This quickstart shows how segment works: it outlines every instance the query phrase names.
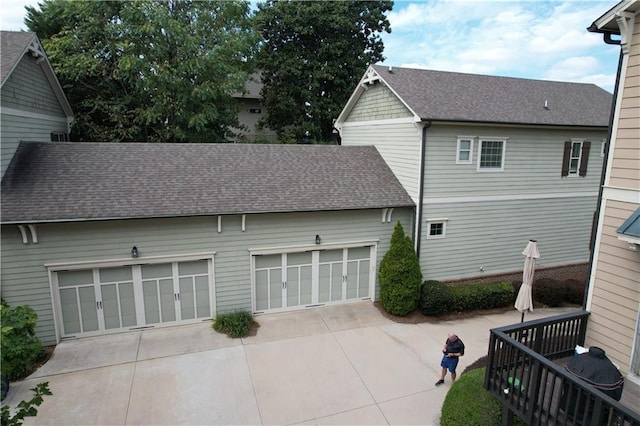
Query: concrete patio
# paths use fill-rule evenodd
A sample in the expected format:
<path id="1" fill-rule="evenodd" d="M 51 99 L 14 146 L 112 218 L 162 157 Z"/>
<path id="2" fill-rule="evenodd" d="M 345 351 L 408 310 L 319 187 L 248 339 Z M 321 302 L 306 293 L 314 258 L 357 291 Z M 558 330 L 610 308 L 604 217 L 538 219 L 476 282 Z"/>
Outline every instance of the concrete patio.
<path id="1" fill-rule="evenodd" d="M 518 322 L 521 316 L 517 311 L 438 323 L 400 324 L 385 318 L 371 302 L 364 302 L 255 317 L 260 325 L 257 335 L 241 339 L 232 339 L 213 331 L 210 322 L 199 324 L 64 341 L 57 346 L 52 358 L 26 380 L 13 383 L 5 403 L 13 406 L 21 400 L 31 398 L 30 387 L 47 380 L 53 395 L 46 397 L 36 418 L 26 418 L 25 424 L 70 425 L 272 425 L 292 424 L 405 425 L 410 424 L 437 425 L 445 396 L 450 386 L 449 377 L 444 386 L 434 387 L 439 375 L 440 350 L 449 331 L 455 331 L 466 344 L 466 355 L 461 359 L 458 372 L 487 352 L 490 328 Z M 527 320 L 569 312 L 575 309 L 541 309 L 526 315 Z"/>

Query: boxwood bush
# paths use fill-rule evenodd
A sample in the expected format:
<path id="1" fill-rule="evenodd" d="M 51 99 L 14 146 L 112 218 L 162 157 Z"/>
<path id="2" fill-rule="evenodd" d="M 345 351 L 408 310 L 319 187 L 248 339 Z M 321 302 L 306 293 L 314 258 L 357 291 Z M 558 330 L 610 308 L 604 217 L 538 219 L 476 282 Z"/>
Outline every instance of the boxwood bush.
<path id="1" fill-rule="evenodd" d="M 423 283 L 421 287 L 421 291 L 418 306 L 423 315 L 437 315 L 450 311 L 452 297 L 451 292 L 451 288 L 446 284 L 436 280 L 428 280 Z"/>
<path id="2" fill-rule="evenodd" d="M 534 280 L 533 289 L 533 298 L 537 301 L 549 307 L 559 307 L 564 301 L 566 292 L 565 287 L 561 281 L 551 278 L 545 278 L 547 277 Z"/>
<path id="3" fill-rule="evenodd" d="M 581 305 L 583 304 L 585 291 L 585 282 L 575 279 L 568 279 L 563 282 L 565 289 L 565 301 L 569 303 Z"/>
<path id="4" fill-rule="evenodd" d="M 486 368 L 477 368 L 462 375 L 452 385 L 445 398 L 442 408 L 440 422 L 440 426 L 457 426 L 461 425 L 476 426 L 493 426 L 502 424 L 502 406 L 496 397 L 484 389 L 483 384 Z M 514 415 L 514 424 L 519 426 L 527 424 Z"/>
<path id="5" fill-rule="evenodd" d="M 451 287 L 452 300 L 451 305 L 451 309 L 456 312 L 463 312 L 484 309 L 489 309 L 506 306 L 513 302 L 513 286 L 508 282 L 496 282 L 494 283 L 466 284 L 462 285 L 455 285 Z"/>

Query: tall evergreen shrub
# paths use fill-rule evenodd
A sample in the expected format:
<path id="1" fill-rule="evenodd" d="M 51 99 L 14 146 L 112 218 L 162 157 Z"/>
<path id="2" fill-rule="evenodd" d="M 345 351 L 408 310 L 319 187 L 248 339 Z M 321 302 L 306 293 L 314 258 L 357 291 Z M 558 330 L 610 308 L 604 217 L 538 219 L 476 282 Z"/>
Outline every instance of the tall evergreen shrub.
<path id="1" fill-rule="evenodd" d="M 419 261 L 413 247 L 411 239 L 405 235 L 402 225 L 398 220 L 391 238 L 390 246 L 381 263 L 378 277 L 380 288 L 380 298 L 382 307 L 389 313 L 400 316 L 404 316 L 416 309 L 421 287 L 422 277 Z"/>

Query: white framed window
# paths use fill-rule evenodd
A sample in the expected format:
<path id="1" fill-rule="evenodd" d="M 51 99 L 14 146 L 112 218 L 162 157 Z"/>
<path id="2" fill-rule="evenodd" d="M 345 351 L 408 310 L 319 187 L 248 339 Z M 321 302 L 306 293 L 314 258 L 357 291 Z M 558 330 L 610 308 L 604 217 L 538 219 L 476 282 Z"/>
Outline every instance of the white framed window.
<path id="1" fill-rule="evenodd" d="M 457 149 L 456 164 L 471 164 L 472 162 L 474 137 L 459 136 L 457 140 Z"/>
<path id="2" fill-rule="evenodd" d="M 586 176 L 591 142 L 582 139 L 572 138 L 571 140 L 565 141 L 561 176 L 564 177 L 579 176 L 583 177 Z"/>
<path id="3" fill-rule="evenodd" d="M 569 175 L 577 175 L 578 173 L 581 161 L 582 146 L 583 140 L 571 140 L 571 148 L 569 158 Z"/>
<path id="4" fill-rule="evenodd" d="M 441 239 L 445 238 L 446 232 L 446 227 L 448 219 L 427 219 L 427 239 Z"/>
<path id="5" fill-rule="evenodd" d="M 506 138 L 491 138 L 487 137 L 485 138 L 480 138 L 478 144 L 478 151 L 477 170 L 484 172 L 504 171 L 504 165 L 506 146 Z"/>

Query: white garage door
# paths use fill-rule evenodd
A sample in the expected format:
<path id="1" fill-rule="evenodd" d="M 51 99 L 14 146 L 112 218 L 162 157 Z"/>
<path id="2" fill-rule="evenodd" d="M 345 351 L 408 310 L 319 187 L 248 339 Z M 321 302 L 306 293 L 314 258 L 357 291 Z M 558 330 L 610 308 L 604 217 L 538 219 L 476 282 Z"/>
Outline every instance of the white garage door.
<path id="1" fill-rule="evenodd" d="M 59 325 L 62 337 L 83 336 L 171 324 L 172 325 L 205 320 L 212 317 L 213 276 L 211 258 L 191 261 L 70 270 L 58 270 L 53 273 L 55 292 L 57 297 Z"/>
<path id="2" fill-rule="evenodd" d="M 270 312 L 334 303 L 341 303 L 372 298 L 375 280 L 374 246 L 344 248 L 273 254 L 259 254 L 253 256 L 253 277 L 254 313 Z"/>

